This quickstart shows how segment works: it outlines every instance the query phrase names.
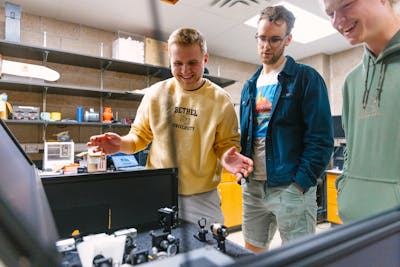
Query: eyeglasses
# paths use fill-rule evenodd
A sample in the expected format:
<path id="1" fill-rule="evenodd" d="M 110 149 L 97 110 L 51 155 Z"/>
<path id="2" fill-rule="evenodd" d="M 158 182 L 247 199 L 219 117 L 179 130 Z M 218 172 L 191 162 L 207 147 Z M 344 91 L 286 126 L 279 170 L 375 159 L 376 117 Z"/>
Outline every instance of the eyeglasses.
<path id="1" fill-rule="evenodd" d="M 272 48 L 275 48 L 280 46 L 282 42 L 288 35 L 286 34 L 283 38 L 276 36 L 274 36 L 270 38 L 267 37 L 262 35 L 261 36 L 257 35 L 254 37 L 256 38 L 259 45 L 264 45 L 268 43 Z"/>

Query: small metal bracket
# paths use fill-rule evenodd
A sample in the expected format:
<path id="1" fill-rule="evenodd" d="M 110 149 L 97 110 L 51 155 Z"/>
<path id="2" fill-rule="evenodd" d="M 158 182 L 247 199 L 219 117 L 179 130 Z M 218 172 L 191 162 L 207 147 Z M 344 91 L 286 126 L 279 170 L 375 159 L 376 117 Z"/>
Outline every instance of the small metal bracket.
<path id="1" fill-rule="evenodd" d="M 46 64 L 48 59 L 49 51 L 45 50 L 44 52 L 43 50 L 42 59 L 44 64 Z"/>

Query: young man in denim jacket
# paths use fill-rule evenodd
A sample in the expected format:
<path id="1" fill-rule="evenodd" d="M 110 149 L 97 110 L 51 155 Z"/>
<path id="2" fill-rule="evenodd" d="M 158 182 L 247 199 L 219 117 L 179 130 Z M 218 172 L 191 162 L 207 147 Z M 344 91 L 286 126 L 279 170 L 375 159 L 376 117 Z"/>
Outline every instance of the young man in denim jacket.
<path id="1" fill-rule="evenodd" d="M 285 47 L 289 45 L 292 39 L 291 32 L 295 19 L 292 13 L 282 6 L 272 6 L 264 9 L 261 14 L 256 35 L 258 50 L 262 63 L 256 72 L 244 85 L 241 97 L 240 118 L 242 154 L 254 160 L 254 170 L 249 178 L 249 182 L 243 185 L 243 231 L 246 248 L 259 252 L 266 250 L 278 228 L 283 243 L 304 235 L 315 232 L 317 211 L 316 192 L 317 179 L 322 175 L 330 160 L 334 145 L 331 112 L 325 83 L 321 76 L 311 67 L 297 63 L 289 56 L 284 56 Z"/>

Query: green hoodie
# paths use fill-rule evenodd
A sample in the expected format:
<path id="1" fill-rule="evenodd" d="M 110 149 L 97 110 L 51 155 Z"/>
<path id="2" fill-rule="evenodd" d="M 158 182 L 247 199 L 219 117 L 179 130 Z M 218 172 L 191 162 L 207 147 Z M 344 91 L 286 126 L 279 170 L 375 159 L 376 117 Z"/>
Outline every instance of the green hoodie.
<path id="1" fill-rule="evenodd" d="M 377 58 L 366 48 L 362 62 L 347 76 L 343 90 L 343 106 L 342 121 L 346 136 L 345 162 L 342 176 L 337 180 L 339 215 L 344 222 L 364 218 L 371 215 L 400 205 L 400 116 L 396 111 L 400 106 L 400 30 L 392 39 L 382 53 Z"/>

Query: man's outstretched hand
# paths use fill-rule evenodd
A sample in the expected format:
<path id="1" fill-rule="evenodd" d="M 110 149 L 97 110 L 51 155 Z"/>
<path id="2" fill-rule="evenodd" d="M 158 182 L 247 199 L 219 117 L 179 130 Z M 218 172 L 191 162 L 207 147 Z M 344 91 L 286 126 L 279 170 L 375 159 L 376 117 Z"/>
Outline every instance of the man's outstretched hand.
<path id="1" fill-rule="evenodd" d="M 100 151 L 105 154 L 113 154 L 119 151 L 121 146 L 121 137 L 117 134 L 109 132 L 101 135 L 97 135 L 90 137 L 90 141 L 87 144 L 87 146 L 92 146 L 96 147 L 92 150 L 95 152 L 99 152 Z"/>
<path id="2" fill-rule="evenodd" d="M 222 166 L 229 172 L 233 174 L 237 177 L 237 181 L 239 182 L 242 178 L 244 178 L 248 177 L 253 170 L 253 160 L 243 155 L 238 152 L 236 147 L 233 147 L 226 151 L 222 157 Z"/>

